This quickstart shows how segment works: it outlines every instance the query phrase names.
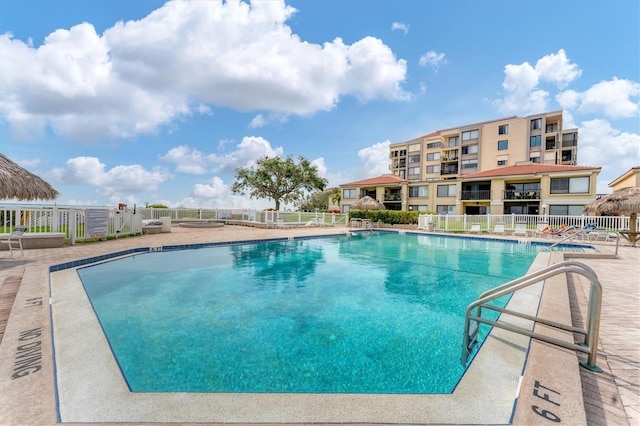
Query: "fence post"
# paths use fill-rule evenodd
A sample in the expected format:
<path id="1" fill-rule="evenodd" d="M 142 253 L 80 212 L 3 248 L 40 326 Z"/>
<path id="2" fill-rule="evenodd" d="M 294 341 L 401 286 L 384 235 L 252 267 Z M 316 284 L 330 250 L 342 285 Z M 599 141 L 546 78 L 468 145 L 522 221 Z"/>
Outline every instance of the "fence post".
<path id="1" fill-rule="evenodd" d="M 76 229 L 77 223 L 76 212 L 75 208 L 71 208 L 69 211 L 68 223 L 68 227 L 70 243 L 72 246 L 75 245 L 76 235 Z"/>

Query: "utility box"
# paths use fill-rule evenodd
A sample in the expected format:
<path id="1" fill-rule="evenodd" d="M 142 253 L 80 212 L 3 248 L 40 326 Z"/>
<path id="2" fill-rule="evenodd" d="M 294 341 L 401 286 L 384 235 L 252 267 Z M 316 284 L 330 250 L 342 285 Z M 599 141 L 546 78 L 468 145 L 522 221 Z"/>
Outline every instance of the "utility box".
<path id="1" fill-rule="evenodd" d="M 164 233 L 170 233 L 171 231 L 172 222 L 170 217 L 161 217 L 160 219 L 162 223 L 161 226 L 161 232 Z"/>

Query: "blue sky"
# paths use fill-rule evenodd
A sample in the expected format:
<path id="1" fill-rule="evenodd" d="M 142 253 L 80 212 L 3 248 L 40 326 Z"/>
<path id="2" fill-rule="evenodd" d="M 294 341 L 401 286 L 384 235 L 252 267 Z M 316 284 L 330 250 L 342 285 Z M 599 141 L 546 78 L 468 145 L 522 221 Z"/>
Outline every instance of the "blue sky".
<path id="1" fill-rule="evenodd" d="M 331 186 L 388 173 L 388 143 L 402 142 L 440 129 L 508 116 L 564 109 L 565 123 L 580 128 L 578 164 L 602 166 L 597 191 L 611 192 L 606 184 L 640 162 L 640 2 L 629 0 L 596 1 L 500 0 L 310 0 L 245 2 L 126 0 L 1 0 L 0 5 L 0 152 L 50 182 L 61 193 L 57 204 L 103 205 L 161 203 L 174 207 L 247 208 L 272 207 L 274 202 L 233 195 L 230 191 L 237 167 L 248 167 L 261 155 L 303 156 L 312 161 Z"/>

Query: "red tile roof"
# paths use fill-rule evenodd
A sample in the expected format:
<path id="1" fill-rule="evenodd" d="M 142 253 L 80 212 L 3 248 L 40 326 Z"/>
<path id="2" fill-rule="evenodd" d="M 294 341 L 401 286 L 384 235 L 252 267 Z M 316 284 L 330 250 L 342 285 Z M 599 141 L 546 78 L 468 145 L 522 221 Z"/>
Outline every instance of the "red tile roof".
<path id="1" fill-rule="evenodd" d="M 394 175 L 383 175 L 381 176 L 367 179 L 348 183 L 339 185 L 342 187 L 345 186 L 352 186 L 373 185 L 396 184 L 405 183 L 409 181 L 398 177 Z"/>
<path id="2" fill-rule="evenodd" d="M 510 166 L 483 171 L 463 176 L 462 179 L 470 179 L 490 177 L 521 175 L 533 175 L 558 172 L 587 171 L 593 171 L 602 169 L 598 166 L 583 166 L 567 165 L 545 164 L 524 164 L 520 165 Z"/>

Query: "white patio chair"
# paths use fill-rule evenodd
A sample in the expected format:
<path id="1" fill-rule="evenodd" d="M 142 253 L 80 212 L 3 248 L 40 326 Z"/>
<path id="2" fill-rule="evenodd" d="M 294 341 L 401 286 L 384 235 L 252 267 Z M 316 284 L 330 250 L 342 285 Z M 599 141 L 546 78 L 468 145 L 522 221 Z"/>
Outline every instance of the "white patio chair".
<path id="1" fill-rule="evenodd" d="M 518 235 L 526 236 L 528 235 L 527 224 L 525 223 L 516 223 L 513 235 L 515 236 Z"/>
<path id="2" fill-rule="evenodd" d="M 505 224 L 503 223 L 498 223 L 494 226 L 493 233 L 495 234 L 505 235 Z"/>
<path id="3" fill-rule="evenodd" d="M 480 223 L 472 223 L 471 227 L 469 232 L 474 233 L 480 233 L 481 231 L 481 227 Z"/>
<path id="4" fill-rule="evenodd" d="M 24 256 L 22 242 L 22 238 L 27 229 L 27 226 L 18 226 L 12 232 L 7 239 L 0 240 L 0 243 L 7 244 L 11 255 L 13 256 L 13 249 L 19 248 L 21 252 L 22 256 Z"/>

